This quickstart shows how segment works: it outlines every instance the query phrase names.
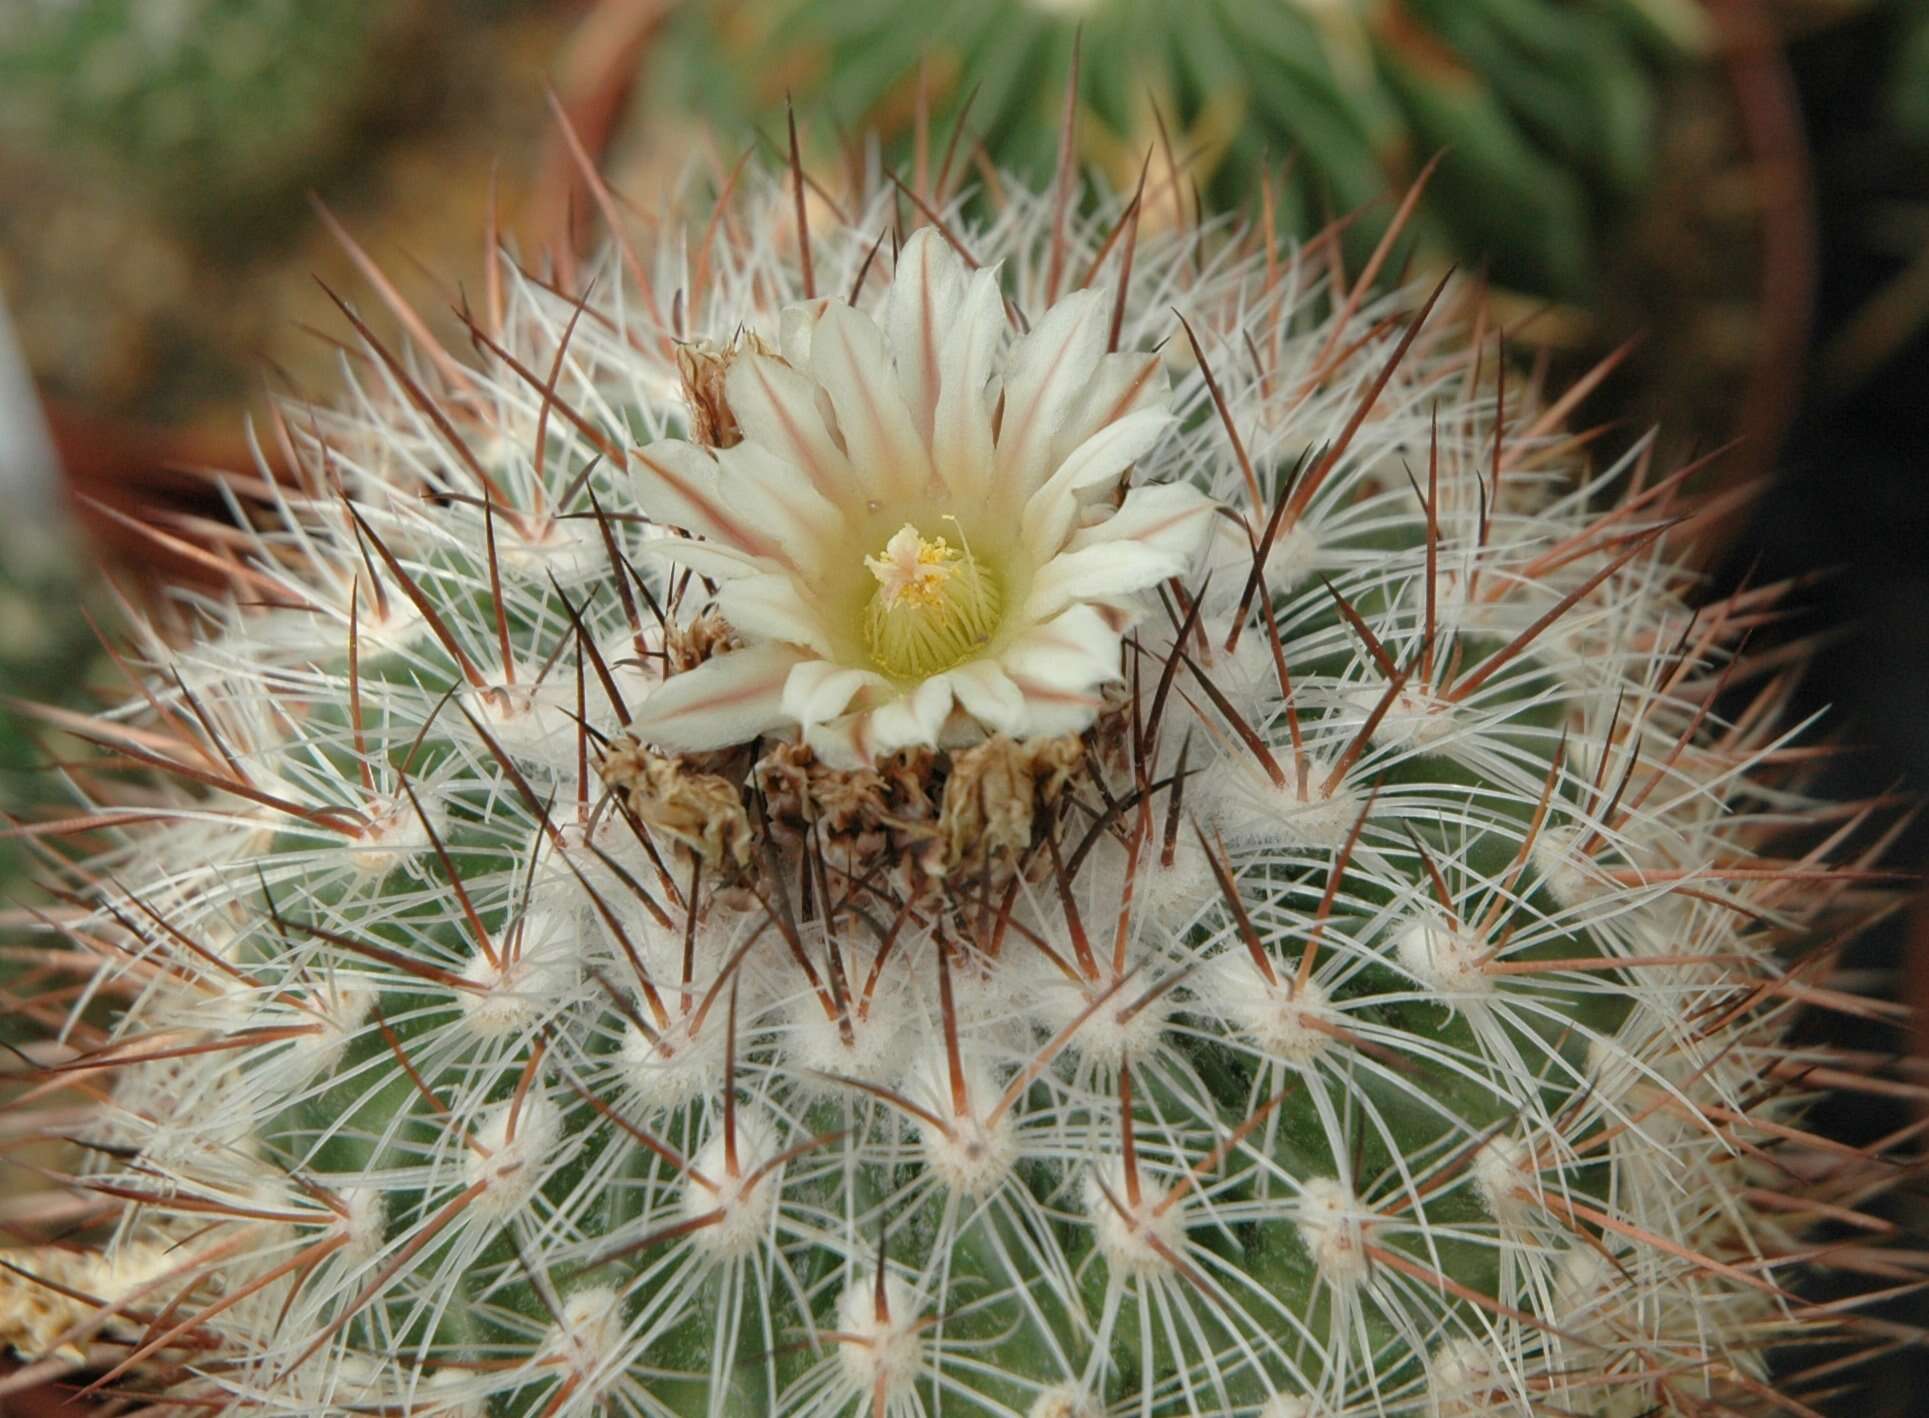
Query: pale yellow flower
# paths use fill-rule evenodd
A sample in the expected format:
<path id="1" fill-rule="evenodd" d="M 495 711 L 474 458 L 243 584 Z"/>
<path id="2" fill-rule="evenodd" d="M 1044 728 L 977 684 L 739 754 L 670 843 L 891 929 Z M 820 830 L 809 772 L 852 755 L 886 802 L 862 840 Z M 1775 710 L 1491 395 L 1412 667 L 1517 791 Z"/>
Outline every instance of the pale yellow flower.
<path id="1" fill-rule="evenodd" d="M 780 356 L 749 347 L 731 364 L 724 391 L 744 441 L 716 451 L 669 439 L 639 451 L 639 500 L 652 519 L 690 535 L 662 540 L 655 549 L 717 582 L 716 604 L 747 644 L 668 680 L 641 705 L 635 731 L 674 752 L 717 748 L 793 727 L 831 762 L 860 762 L 903 747 L 967 742 L 990 731 L 1021 738 L 1078 731 L 1095 718 L 1106 682 L 1120 677 L 1120 640 L 1141 612 L 1139 593 L 1193 567 L 1214 503 L 1189 483 L 1145 483 L 1115 495 L 1171 425 L 1164 371 L 1156 353 L 1107 351 L 1110 294 L 1075 291 L 1041 314 L 1029 332 L 1010 340 L 1006 305 L 994 270 L 970 271 L 934 229 L 907 240 L 875 317 L 840 300 L 821 300 L 785 312 Z"/>

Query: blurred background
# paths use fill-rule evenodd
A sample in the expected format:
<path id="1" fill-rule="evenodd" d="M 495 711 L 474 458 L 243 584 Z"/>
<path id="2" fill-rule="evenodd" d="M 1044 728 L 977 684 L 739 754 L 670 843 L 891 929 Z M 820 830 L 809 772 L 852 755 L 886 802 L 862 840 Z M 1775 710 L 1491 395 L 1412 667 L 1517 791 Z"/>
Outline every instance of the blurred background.
<path id="1" fill-rule="evenodd" d="M 994 204 L 1001 173 L 1050 180 L 1077 38 L 1078 159 L 1095 179 L 1128 190 L 1148 163 L 1158 175 L 1144 220 L 1186 223 L 1200 210 L 1243 210 L 1301 234 L 1343 216 L 1357 266 L 1411 183 L 1439 156 L 1398 265 L 1417 273 L 1455 263 L 1486 276 L 1516 357 L 1570 379 L 1612 362 L 1578 417 L 1624 443 L 1658 422 L 1665 457 L 1681 461 L 1739 439 L 1707 473 L 1707 492 L 1759 487 L 1716 525 L 1703 554 L 1711 590 L 1797 578 L 1792 614 L 1770 634 L 1818 647 L 1800 701 L 1847 752 L 1829 768 L 1829 791 L 1849 797 L 1929 788 L 1929 0 L 811 0 L 0 0 L 0 696 L 86 707 L 127 688 L 91 627 L 223 575 L 217 523 L 248 511 L 217 494 L 215 473 L 257 473 L 246 421 L 268 393 L 328 394 L 341 334 L 325 286 L 367 294 L 375 274 L 453 343 L 453 308 L 481 278 L 492 238 L 560 260 L 596 241 L 595 215 L 571 143 L 646 207 L 694 171 L 714 189 L 746 152 L 782 161 L 788 95 L 808 164 L 926 165 Z M 1867 1392 L 1822 1411 L 1904 1415 L 1925 1412 L 1919 1299 L 1901 1295 L 1876 1317 Z M 1871 933 L 1839 984 L 1929 1009 L 1929 906 Z M 57 796 L 60 736 L 0 701 L 0 808 L 24 825 Z M 32 913 L 32 833 L 0 837 L 0 991 L 31 987 L 31 961 L 12 934 Z M 1823 1130 L 1858 1144 L 1920 1122 L 1904 1101 L 1823 1102 Z M 1929 1049 L 1891 1025 L 1852 1042 L 1929 1083 Z M 1881 1204 L 1909 1237 L 1929 1236 L 1920 1189 L 1905 1177 Z M 1920 828 L 1898 845 L 1895 865 L 1917 870 L 1929 857 Z M 57 1396 L 14 1395 L 0 1413 L 59 1412 Z"/>

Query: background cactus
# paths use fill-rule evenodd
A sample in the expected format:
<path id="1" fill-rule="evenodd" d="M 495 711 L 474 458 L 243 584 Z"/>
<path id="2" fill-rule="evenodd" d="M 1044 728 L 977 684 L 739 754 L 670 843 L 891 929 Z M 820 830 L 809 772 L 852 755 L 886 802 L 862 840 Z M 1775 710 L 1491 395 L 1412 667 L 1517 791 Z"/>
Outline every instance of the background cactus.
<path id="1" fill-rule="evenodd" d="M 1230 220 L 1142 229 L 1130 204 L 1011 186 L 976 219 L 923 191 L 827 190 L 750 168 L 718 207 L 683 198 L 596 263 L 559 274 L 502 261 L 473 294 L 473 357 L 392 346 L 355 312 L 341 398 L 282 410 L 263 431 L 299 473 L 239 542 L 235 595 L 194 601 L 202 633 L 182 646 L 133 631 L 142 684 L 122 711 L 74 725 L 103 755 L 77 770 L 60 910 L 30 919 L 77 987 L 9 1003 L 49 1037 L 27 1048 L 13 1135 L 79 1136 L 57 1245 L 15 1257 L 7 1299 L 41 1317 L 8 1337 L 54 1366 L 87 1343 L 111 1381 L 250 1411 L 1006 1414 L 1643 1412 L 1767 1406 L 1769 1345 L 1835 1323 L 1790 1295 L 1814 1216 L 1853 1217 L 1879 1159 L 1835 1154 L 1800 1130 L 1796 1090 L 1826 1058 L 1789 1045 L 1787 1019 L 1866 902 L 1872 806 L 1818 807 L 1778 714 L 1787 679 L 1741 649 L 1774 587 L 1695 609 L 1668 552 L 1689 507 L 1641 451 L 1598 468 L 1461 283 L 1381 295 L 1326 234 L 1302 249 Z M 1192 573 L 1111 608 L 1127 636 L 1110 686 L 1070 732 L 1013 742 L 971 733 L 865 763 L 815 755 L 786 733 L 676 757 L 645 726 L 682 676 L 748 652 L 643 489 L 669 438 L 773 457 L 729 372 L 747 358 L 818 370 L 802 339 L 841 302 L 880 318 L 916 244 L 995 273 L 1016 348 L 998 394 L 1004 418 L 1044 393 L 1103 432 L 1153 400 L 1177 415 L 1132 461 L 1134 490 L 1181 482 L 1219 502 Z M 1112 351 L 1088 383 L 1032 385 L 1024 334 L 1072 327 Z M 682 530 L 778 513 L 694 488 Z M 45 1287 L 104 1307 L 52 1335 Z M 842 385 L 815 436 L 855 447 Z M 1099 485 L 1080 516 L 1102 526 L 1113 501 Z M 948 340 L 955 309 L 914 328 Z"/>
<path id="2" fill-rule="evenodd" d="M 742 0 L 686 7 L 651 73 L 645 97 L 667 109 L 719 116 L 728 130 L 779 111 L 787 91 L 852 128 L 883 127 L 898 159 L 909 157 L 915 77 L 925 64 L 935 93 L 955 110 L 972 93 L 968 125 L 996 161 L 1045 182 L 1053 171 L 1059 97 L 1075 29 L 1083 39 L 1084 154 L 1129 189 L 1147 146 L 1165 140 L 1187 175 L 1155 205 L 1160 214 L 1186 210 L 1194 180 L 1224 205 L 1250 200 L 1262 178 L 1290 174 L 1278 193 L 1287 230 L 1308 231 L 1325 217 L 1366 207 L 1444 148 L 1454 155 L 1418 225 L 1437 248 L 1487 262 L 1506 286 L 1573 299 L 1594 289 L 1601 231 L 1617 224 L 1652 176 L 1660 76 L 1707 46 L 1707 20 L 1698 7 L 1673 0 L 1604 0 L 1554 7 L 1489 0 L 1305 0 L 1260 4 L 1223 0 L 968 0 L 932 14 L 877 0 Z M 1362 253 L 1386 217 L 1384 210 L 1358 218 Z"/>

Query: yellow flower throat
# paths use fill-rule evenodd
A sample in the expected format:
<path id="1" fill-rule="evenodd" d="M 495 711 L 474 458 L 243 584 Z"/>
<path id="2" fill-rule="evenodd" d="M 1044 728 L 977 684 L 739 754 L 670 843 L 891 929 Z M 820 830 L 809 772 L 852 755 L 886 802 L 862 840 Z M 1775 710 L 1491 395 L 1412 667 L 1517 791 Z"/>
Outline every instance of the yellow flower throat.
<path id="1" fill-rule="evenodd" d="M 909 522 L 889 539 L 880 556 L 865 556 L 865 564 L 879 583 L 864 608 L 865 641 L 876 666 L 899 680 L 923 678 L 948 670 L 986 648 L 1002 611 L 1002 594 L 996 578 L 966 548 L 952 548 L 944 538 L 927 539 Z"/>

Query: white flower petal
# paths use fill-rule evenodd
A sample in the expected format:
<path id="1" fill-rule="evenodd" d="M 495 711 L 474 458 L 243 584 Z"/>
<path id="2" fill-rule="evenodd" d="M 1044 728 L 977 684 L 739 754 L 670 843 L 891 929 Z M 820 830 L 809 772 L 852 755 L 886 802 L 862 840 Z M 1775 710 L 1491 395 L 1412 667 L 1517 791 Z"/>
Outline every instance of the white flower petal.
<path id="1" fill-rule="evenodd" d="M 1091 725 L 1104 706 L 1103 696 L 1090 690 L 1069 690 L 1016 677 L 1014 681 L 1026 696 L 1027 713 L 1022 737 L 1041 738 L 1080 733 Z"/>
<path id="2" fill-rule="evenodd" d="M 779 316 L 778 349 L 783 359 L 794 368 L 800 370 L 809 368 L 811 347 L 817 324 L 832 301 L 831 296 L 785 306 Z"/>
<path id="3" fill-rule="evenodd" d="M 1044 620 L 1077 602 L 1126 595 L 1190 571 L 1206 531 L 1214 504 L 1190 485 L 1170 484 L 1133 489 L 1117 513 L 1099 525 L 1076 532 L 1063 552 L 1038 571 L 1023 611 L 1029 619 Z"/>
<path id="4" fill-rule="evenodd" d="M 1079 604 L 1026 631 L 1000 657 L 1002 668 L 1021 688 L 1041 686 L 1064 690 L 1084 690 L 1119 677 L 1121 629 L 1116 616 L 1089 604 Z"/>
<path id="5" fill-rule="evenodd" d="M 1012 681 L 999 661 L 987 658 L 969 662 L 947 673 L 957 703 L 976 721 L 988 729 L 1013 735 L 1024 732 L 1026 711 L 1024 695 Z"/>
<path id="6" fill-rule="evenodd" d="M 638 502 L 648 516 L 659 523 L 681 529 L 712 543 L 792 566 L 787 549 L 754 522 L 726 502 L 720 489 L 718 464 L 707 451 L 680 440 L 661 440 L 631 453 L 637 467 L 636 484 Z"/>
<path id="7" fill-rule="evenodd" d="M 1025 701 L 1023 736 L 1048 736 L 1079 731 L 1089 725 L 1104 703 L 1096 687 L 1119 678 L 1120 625 L 1117 617 L 1090 605 L 1078 605 L 1028 632 L 1002 656 L 1005 670 Z"/>
<path id="8" fill-rule="evenodd" d="M 750 645 L 715 657 L 662 683 L 644 701 L 633 717 L 632 728 L 638 735 L 671 752 L 701 751 L 742 743 L 790 721 L 782 706 L 785 681 L 807 653 L 785 645 Z"/>
<path id="9" fill-rule="evenodd" d="M 893 698 L 873 711 L 870 735 L 870 750 L 873 755 L 893 752 L 901 748 L 919 746 L 934 747 L 954 703 L 950 675 L 940 674 L 920 682 L 912 689 Z"/>
<path id="10" fill-rule="evenodd" d="M 758 444 L 801 470 L 818 492 L 835 504 L 850 501 L 856 486 L 850 463 L 832 438 L 818 404 L 818 385 L 799 371 L 767 356 L 746 354 L 735 361 L 726 377 L 726 395 L 746 441 Z"/>
<path id="11" fill-rule="evenodd" d="M 961 501 L 983 497 L 989 486 L 994 456 L 988 388 L 1006 324 L 1003 300 L 995 270 L 985 269 L 972 275 L 954 325 L 946 332 L 940 358 L 940 385 L 935 409 L 931 447 L 933 468 L 940 479 Z"/>
<path id="12" fill-rule="evenodd" d="M 1059 438 L 1052 451 L 1061 459 L 1072 449 L 1112 423 L 1146 409 L 1168 410 L 1170 403 L 1170 379 L 1161 355 L 1131 350 L 1105 355 L 1100 361 L 1089 386 L 1061 423 Z"/>
<path id="13" fill-rule="evenodd" d="M 1189 564 L 1185 558 L 1161 549 L 1124 542 L 1063 553 L 1040 571 L 1026 602 L 1024 613 L 1028 619 L 1044 620 L 1080 602 L 1132 593 L 1183 572 Z"/>
<path id="14" fill-rule="evenodd" d="M 1197 488 L 1185 483 L 1149 484 L 1130 490 L 1115 514 L 1098 524 L 1078 530 L 1066 545 L 1069 552 L 1129 542 L 1143 548 L 1156 549 L 1172 554 L 1189 567 L 1203 550 L 1216 504 Z"/>
<path id="15" fill-rule="evenodd" d="M 1135 412 L 1102 428 L 1072 451 L 1025 505 L 1021 517 L 1025 549 L 1037 564 L 1045 562 L 1063 546 L 1077 514 L 1076 492 L 1085 487 L 1120 475 L 1158 441 L 1173 420 L 1162 408 Z"/>
<path id="16" fill-rule="evenodd" d="M 1036 488 L 1051 471 L 1050 452 L 1067 414 L 1086 391 L 1103 355 L 1109 314 L 1104 291 L 1086 289 L 1070 294 L 1051 307 L 1034 330 L 1013 348 L 1005 379 L 1005 406 L 996 450 L 995 474 L 998 484 L 1022 498 Z"/>
<path id="17" fill-rule="evenodd" d="M 813 600 L 793 576 L 779 572 L 755 574 L 729 580 L 719 588 L 715 598 L 719 610 L 735 629 L 749 640 L 774 640 L 807 647 L 826 657 L 838 652 L 825 628 L 824 620 Z"/>
<path id="18" fill-rule="evenodd" d="M 751 555 L 722 544 L 666 535 L 642 543 L 638 550 L 639 557 L 675 563 L 714 580 L 727 581 L 740 577 L 779 571 L 785 569 L 770 559 Z"/>
<path id="19" fill-rule="evenodd" d="M 870 317 L 848 305 L 833 304 L 818 324 L 811 346 L 811 371 L 832 402 L 851 468 L 868 499 L 912 498 L 922 493 L 929 478 L 928 455 L 903 403 L 882 335 Z"/>
<path id="20" fill-rule="evenodd" d="M 872 713 L 866 710 L 821 723 L 805 724 L 803 732 L 804 742 L 821 762 L 832 768 L 845 769 L 867 766 L 873 761 L 874 753 L 871 739 Z"/>
<path id="21" fill-rule="evenodd" d="M 736 515 L 794 553 L 801 562 L 815 561 L 805 550 L 806 546 L 820 546 L 839 535 L 845 522 L 842 512 L 813 487 L 798 468 L 755 444 L 745 442 L 717 452 L 718 495 Z"/>
<path id="22" fill-rule="evenodd" d="M 949 331 L 964 307 L 967 275 L 963 262 L 935 227 L 924 227 L 913 233 L 899 251 L 892 283 L 882 305 L 881 321 L 895 359 L 899 390 L 913 428 L 928 450 L 931 442 L 942 377 L 941 357 Z"/>
<path id="23" fill-rule="evenodd" d="M 785 713 L 795 721 L 806 726 L 830 720 L 845 712 L 855 698 L 867 690 L 890 692 L 890 682 L 874 671 L 843 665 L 827 660 L 808 660 L 797 666 L 784 690 L 783 705 Z"/>

